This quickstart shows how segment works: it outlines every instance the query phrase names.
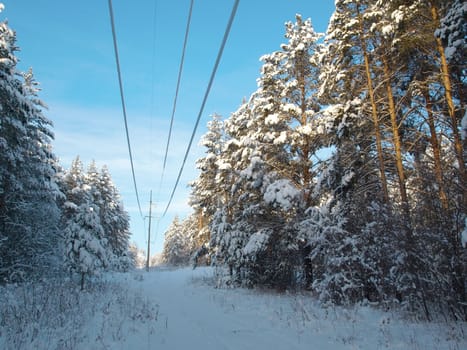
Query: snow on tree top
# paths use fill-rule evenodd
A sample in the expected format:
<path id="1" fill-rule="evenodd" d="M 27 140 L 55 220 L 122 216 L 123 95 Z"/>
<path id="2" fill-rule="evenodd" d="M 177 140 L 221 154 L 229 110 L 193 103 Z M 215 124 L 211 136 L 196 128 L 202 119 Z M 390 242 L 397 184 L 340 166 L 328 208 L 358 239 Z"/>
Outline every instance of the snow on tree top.
<path id="1" fill-rule="evenodd" d="M 280 122 L 280 118 L 279 118 L 278 114 L 271 114 L 266 117 L 265 122 L 266 125 L 271 125 L 278 124 Z"/>
<path id="2" fill-rule="evenodd" d="M 311 125 L 309 124 L 305 124 L 307 125 L 297 127 L 297 131 L 301 134 L 303 135 L 307 135 L 311 136 L 313 134 L 313 130 Z"/>
<path id="3" fill-rule="evenodd" d="M 250 239 L 246 245 L 243 249 L 243 253 L 246 255 L 253 255 L 257 253 L 263 249 L 269 238 L 269 230 L 267 229 L 263 229 L 251 235 Z"/>
<path id="4" fill-rule="evenodd" d="M 287 133 L 284 131 L 282 131 L 279 136 L 274 139 L 274 144 L 282 144 L 286 143 L 287 139 Z"/>
<path id="5" fill-rule="evenodd" d="M 281 106 L 283 111 L 291 113 L 292 112 L 296 112 L 294 113 L 299 114 L 301 113 L 301 109 L 297 105 L 290 103 L 284 104 L 286 105 Z M 296 80 L 295 81 L 296 83 Z"/>
<path id="6" fill-rule="evenodd" d="M 290 210 L 300 195 L 300 191 L 296 189 L 290 181 L 286 179 L 281 179 L 274 182 L 270 185 L 267 188 L 264 195 L 264 200 L 269 204 L 281 206 L 280 207 L 285 210 Z"/>
<path id="7" fill-rule="evenodd" d="M 404 11 L 400 10 L 401 9 L 397 9 L 392 12 L 391 17 L 396 23 L 399 23 L 403 21 L 404 17 Z"/>
<path id="8" fill-rule="evenodd" d="M 296 48 L 297 51 L 301 51 L 305 50 L 305 47 L 303 43 L 299 43 L 297 47 Z"/>

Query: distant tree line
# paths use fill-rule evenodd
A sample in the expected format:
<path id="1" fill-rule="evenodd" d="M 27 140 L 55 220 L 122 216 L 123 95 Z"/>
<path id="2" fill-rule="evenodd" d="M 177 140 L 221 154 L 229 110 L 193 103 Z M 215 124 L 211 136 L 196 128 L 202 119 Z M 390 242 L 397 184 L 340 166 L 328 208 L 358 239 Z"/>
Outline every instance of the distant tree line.
<path id="1" fill-rule="evenodd" d="M 182 266 L 203 264 L 204 265 L 208 264 L 210 261 L 207 255 L 207 244 L 209 240 L 209 230 L 207 226 L 203 226 L 199 221 L 199 216 L 195 215 L 190 215 L 181 221 L 178 216 L 175 217 L 165 233 L 163 249 L 160 263 L 176 266 Z"/>
<path id="2" fill-rule="evenodd" d="M 133 258 L 129 252 L 129 217 L 121 204 L 118 192 L 111 179 L 108 169 L 104 166 L 99 172 L 93 162 L 85 174 L 79 158 L 74 161 L 69 171 L 63 170 L 52 150 L 51 143 L 53 139 L 52 122 L 43 115 L 45 104 L 38 98 L 39 84 L 35 81 L 32 71 L 22 72 L 17 69 L 17 57 L 16 34 L 4 20 L 0 25 L 0 256 L 0 283 L 16 282 L 69 271 L 79 273 L 83 287 L 84 277 L 103 269 L 125 270 L 132 266 Z M 0 3 L 0 12 L 4 8 Z"/>
<path id="3" fill-rule="evenodd" d="M 441 311 L 455 318 L 467 319 L 467 232 L 466 225 L 467 203 L 466 145 L 467 135 L 466 96 L 466 9 L 462 1 L 338 0 L 324 37 L 314 31 L 311 22 L 297 15 L 296 21 L 286 23 L 285 42 L 278 51 L 264 56 L 257 90 L 226 120 L 214 116 L 202 141 L 207 154 L 197 162 L 200 175 L 192 184 L 191 204 L 194 210 L 193 220 L 199 224 L 195 231 L 204 232 L 201 241 L 191 249 L 191 254 L 207 249 L 214 265 L 225 268 L 230 284 L 248 286 L 264 286 L 280 289 L 310 289 L 325 303 L 348 304 L 365 301 L 388 305 L 397 304 L 429 319 Z M 169 229 L 164 251 L 168 262 L 176 249 L 174 230 Z M 179 234 L 186 228 L 177 228 Z"/>

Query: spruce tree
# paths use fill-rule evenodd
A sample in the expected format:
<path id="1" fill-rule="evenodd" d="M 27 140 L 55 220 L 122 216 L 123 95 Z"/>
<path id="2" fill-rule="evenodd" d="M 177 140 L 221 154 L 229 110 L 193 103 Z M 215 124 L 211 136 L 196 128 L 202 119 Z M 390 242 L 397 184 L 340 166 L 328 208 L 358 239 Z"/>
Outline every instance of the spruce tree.
<path id="1" fill-rule="evenodd" d="M 100 212 L 99 201 L 101 198 L 100 194 L 91 179 L 98 179 L 97 169 L 93 162 L 90 166 L 87 173 L 84 172 L 82 163 L 78 156 L 72 163 L 71 167 L 63 176 L 61 180 L 62 191 L 65 196 L 62 206 L 62 224 L 64 239 L 64 245 L 65 263 L 69 271 L 73 273 L 78 273 L 81 277 L 81 289 L 84 289 L 85 276 L 95 274 L 105 269 L 109 266 L 112 256 L 106 236 L 100 220 Z"/>
<path id="2" fill-rule="evenodd" d="M 128 254 L 130 236 L 131 234 L 129 230 L 130 220 L 128 212 L 125 209 L 117 188 L 113 182 L 107 166 L 103 166 L 100 172 L 99 179 L 99 190 L 101 194 L 102 201 L 100 207 L 100 219 L 110 246 L 116 259 L 115 263 L 118 269 L 126 269 L 133 264 Z"/>
<path id="3" fill-rule="evenodd" d="M 257 90 L 225 123 L 227 138 L 223 152 L 219 157 L 219 162 L 228 172 L 229 180 L 223 183 L 230 187 L 225 190 L 228 196 L 223 208 L 219 209 L 212 224 L 213 244 L 216 248 L 216 261 L 222 261 L 228 265 L 235 279 L 246 279 L 242 282 L 274 285 L 282 288 L 293 280 L 293 269 L 301 263 L 293 257 L 298 256 L 299 243 L 292 223 L 300 209 L 310 205 L 313 184 L 312 157 L 322 146 L 319 133 L 314 129 L 318 123 L 319 104 L 316 98 L 317 84 L 319 72 L 316 57 L 320 35 L 314 32 L 310 20 L 303 20 L 298 14 L 295 23 L 287 22 L 286 30 L 287 43 L 281 46 L 281 50 L 262 57 L 263 64 Z"/>
<path id="4" fill-rule="evenodd" d="M 200 144 L 205 147 L 206 151 L 205 157 L 198 159 L 196 165 L 200 172 L 198 178 L 190 184 L 192 188 L 189 205 L 194 209 L 198 224 L 198 229 L 201 234 L 198 240 L 198 244 L 199 248 L 206 247 L 209 242 L 210 238 L 209 226 L 217 209 L 220 208 L 225 200 L 225 194 L 219 181 L 222 169 L 220 169 L 219 157 L 224 146 L 224 128 L 221 116 L 214 114 L 211 121 L 208 124 L 208 131 L 202 138 Z"/>
<path id="5" fill-rule="evenodd" d="M 179 266 L 182 265 L 188 265 L 190 258 L 190 248 L 188 242 L 189 238 L 185 234 L 182 223 L 177 216 L 173 220 L 171 224 L 165 233 L 164 248 L 163 246 L 162 258 L 165 263 L 169 265 Z"/>
<path id="6" fill-rule="evenodd" d="M 57 231 L 59 212 L 55 202 L 59 194 L 55 181 L 57 162 L 51 148 L 51 142 L 53 138 L 52 123 L 43 114 L 44 104 L 37 96 L 39 89 L 31 69 L 26 73 L 19 72 L 16 67 L 18 62 L 16 40 L 16 34 L 4 20 L 0 25 L 0 193 L 0 282 L 24 279 L 32 273 L 50 271 L 58 236 Z"/>

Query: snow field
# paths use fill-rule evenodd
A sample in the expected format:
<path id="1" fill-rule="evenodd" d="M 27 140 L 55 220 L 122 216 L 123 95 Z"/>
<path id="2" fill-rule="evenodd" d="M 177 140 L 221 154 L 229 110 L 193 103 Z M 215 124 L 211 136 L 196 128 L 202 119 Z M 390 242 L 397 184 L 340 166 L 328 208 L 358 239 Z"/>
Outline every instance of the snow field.
<path id="1" fill-rule="evenodd" d="M 216 288 L 213 269 L 207 268 L 173 270 L 165 268 L 156 268 L 148 273 L 140 270 L 124 274 L 108 274 L 100 281 L 95 282 L 83 293 L 75 283 L 28 285 L 2 287 L 0 291 L 0 349 L 164 349 L 243 350 L 282 349 L 286 350 L 311 349 L 324 350 L 333 349 L 467 349 L 466 323 L 452 323 L 438 322 L 428 323 L 404 320 L 396 313 L 378 310 L 368 306 L 350 307 L 321 307 L 310 295 L 280 294 L 274 292 L 239 289 Z"/>

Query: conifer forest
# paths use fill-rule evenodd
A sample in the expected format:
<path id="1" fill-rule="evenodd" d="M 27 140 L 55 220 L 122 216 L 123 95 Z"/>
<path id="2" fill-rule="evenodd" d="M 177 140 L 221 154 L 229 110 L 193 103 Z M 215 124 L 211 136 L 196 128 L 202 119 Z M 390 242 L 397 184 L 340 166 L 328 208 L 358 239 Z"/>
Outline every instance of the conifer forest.
<path id="1" fill-rule="evenodd" d="M 271 288 L 279 290 L 310 290 L 324 303 L 351 304 L 367 301 L 390 306 L 396 304 L 408 311 L 423 315 L 428 319 L 442 310 L 455 319 L 466 319 L 467 235 L 466 227 L 467 199 L 466 147 L 467 133 L 466 98 L 466 5 L 461 1 L 358 1 L 338 0 L 326 34 L 315 33 L 311 21 L 298 16 L 285 25 L 285 41 L 276 51 L 261 57 L 262 67 L 257 79 L 258 89 L 226 118 L 214 114 L 202 141 L 206 155 L 197 161 L 200 176 L 192 182 L 191 203 L 193 214 L 182 222 L 177 218 L 167 232 L 164 256 L 165 262 L 180 263 L 201 258 L 223 269 L 222 279 L 227 285 Z"/>
<path id="2" fill-rule="evenodd" d="M 323 306 L 374 305 L 383 309 L 397 309 L 428 321 L 439 318 L 467 322 L 467 69 L 466 65 L 467 5 L 463 0 L 337 0 L 326 34 L 316 32 L 310 19 L 298 14 L 284 25 L 284 37 L 277 39 L 277 51 L 262 55 L 256 90 L 247 98 L 239 97 L 239 108 L 226 117 L 214 113 L 200 142 L 205 153 L 196 161 L 197 176 L 190 184 L 192 213 L 186 218 L 176 217 L 166 231 L 161 263 L 170 266 L 213 266 L 217 288 L 248 288 L 285 293 L 309 293 Z M 94 163 L 84 164 L 78 156 L 66 170 L 52 149 L 54 131 L 32 70 L 19 71 L 16 32 L 2 18 L 0 36 L 0 287 L 53 278 L 70 278 L 81 292 L 101 274 L 134 270 L 139 250 L 131 242 L 130 219 L 106 165 L 100 168 Z"/>
<path id="3" fill-rule="evenodd" d="M 16 34 L 4 20 L 0 25 L 0 233 L 0 285 L 36 279 L 68 272 L 79 274 L 83 290 L 86 277 L 107 270 L 127 271 L 133 264 L 133 258 L 129 248 L 129 218 L 121 202 L 119 193 L 112 181 L 109 171 L 105 166 L 99 170 L 93 162 L 85 170 L 78 156 L 74 161 L 70 169 L 63 169 L 52 149 L 53 123 L 44 115 L 45 103 L 38 98 L 39 86 L 31 70 L 23 72 L 17 70 L 18 59 L 15 54 L 19 49 L 16 44 Z"/>

